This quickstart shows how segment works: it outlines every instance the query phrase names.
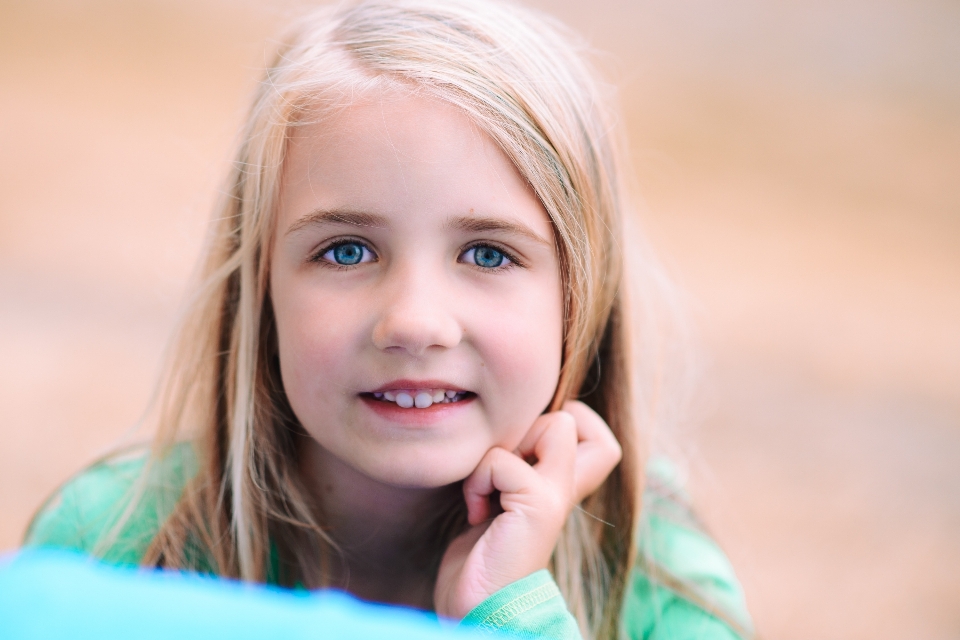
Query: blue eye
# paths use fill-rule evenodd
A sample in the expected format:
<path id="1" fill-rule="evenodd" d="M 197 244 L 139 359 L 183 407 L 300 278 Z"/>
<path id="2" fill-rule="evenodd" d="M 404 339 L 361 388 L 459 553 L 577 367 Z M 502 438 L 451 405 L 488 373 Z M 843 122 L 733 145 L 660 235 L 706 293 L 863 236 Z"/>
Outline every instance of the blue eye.
<path id="1" fill-rule="evenodd" d="M 480 245 L 469 249 L 463 254 L 465 262 L 471 262 L 480 267 L 490 269 L 499 267 L 512 263 L 502 251 L 490 246 Z"/>
<path id="2" fill-rule="evenodd" d="M 365 246 L 358 242 L 345 242 L 332 247 L 323 254 L 322 258 L 337 265 L 350 266 L 365 262 L 372 260 L 372 252 Z"/>

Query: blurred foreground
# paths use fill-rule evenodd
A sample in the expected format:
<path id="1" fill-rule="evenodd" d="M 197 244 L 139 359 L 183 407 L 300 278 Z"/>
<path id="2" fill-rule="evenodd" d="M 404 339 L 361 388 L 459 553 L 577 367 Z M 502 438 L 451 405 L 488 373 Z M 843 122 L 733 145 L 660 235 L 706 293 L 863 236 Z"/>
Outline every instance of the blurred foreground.
<path id="1" fill-rule="evenodd" d="M 960 172 L 960 7 L 945 0 L 813 3 L 735 0 L 722 8 L 706 0 L 651 3 L 540 1 L 536 3 L 575 26 L 601 49 L 621 89 L 649 233 L 671 271 L 689 295 L 709 363 L 691 427 L 676 435 L 689 452 L 693 494 L 741 575 L 760 634 L 768 638 L 955 638 L 960 636 Z M 199 247 L 247 96 L 264 62 L 265 43 L 287 9 L 267 9 L 255 1 L 39 0 L 31 3 L 0 2 L 0 409 L 0 551 L 15 547 L 33 510 L 59 483 L 125 434 L 147 404 L 160 357 Z"/>
<path id="2" fill-rule="evenodd" d="M 260 640 L 264 638 L 322 638 L 326 640 L 480 640 L 492 638 L 491 634 L 439 622 L 436 617 L 423 612 L 363 603 L 341 593 L 330 591 L 308 594 L 167 571 L 146 572 L 91 563 L 85 558 L 68 552 L 32 551 L 0 564 L 0 634 L 6 640 L 48 640 L 55 637 L 76 640 L 170 640 L 206 640 L 211 637 L 235 640 Z M 505 633 L 494 636 L 508 640 L 515 637 Z"/>

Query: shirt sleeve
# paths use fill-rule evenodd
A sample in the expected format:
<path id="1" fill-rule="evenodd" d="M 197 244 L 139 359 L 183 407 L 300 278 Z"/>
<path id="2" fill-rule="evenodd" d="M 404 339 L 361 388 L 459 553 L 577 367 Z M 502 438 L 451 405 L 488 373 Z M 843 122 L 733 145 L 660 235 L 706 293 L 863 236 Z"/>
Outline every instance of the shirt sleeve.
<path id="1" fill-rule="evenodd" d="M 181 448 L 156 467 L 142 487 L 138 486 L 146 463 L 146 453 L 130 458 L 104 461 L 85 470 L 62 486 L 40 509 L 25 534 L 24 546 L 70 550 L 97 557 L 108 564 L 136 566 L 140 563 L 160 525 L 172 511 L 182 491 L 186 476 L 193 468 L 192 458 Z"/>
<path id="2" fill-rule="evenodd" d="M 638 539 L 637 561 L 625 597 L 621 618 L 623 636 L 632 640 L 681 640 L 697 638 L 707 640 L 733 640 L 753 637 L 752 625 L 741 586 L 727 557 L 694 515 L 676 470 L 666 459 L 652 459 L 648 468 L 647 483 Z"/>
<path id="3" fill-rule="evenodd" d="M 666 588 L 641 578 L 634 581 L 632 593 L 628 595 L 622 619 L 624 630 L 623 637 L 633 640 L 741 640 L 746 636 L 736 632 L 730 624 L 720 619 L 716 614 Z M 646 602 L 648 606 L 635 606 L 640 602 Z"/>
<path id="4" fill-rule="evenodd" d="M 581 635 L 576 620 L 567 609 L 566 604 L 551 574 L 545 568 L 501 589 L 482 602 L 461 621 L 461 625 L 492 633 L 502 632 L 521 637 L 534 637 L 555 640 L 581 640 Z"/>
<path id="5" fill-rule="evenodd" d="M 139 465 L 123 464 L 101 464 L 88 469 L 61 487 L 43 506 L 29 527 L 24 540 L 24 546 L 62 549 L 93 555 L 97 553 L 99 544 L 121 518 L 127 495 L 133 485 Z M 137 564 L 138 558 L 133 557 L 130 549 L 113 549 L 110 560 L 117 564 Z"/>

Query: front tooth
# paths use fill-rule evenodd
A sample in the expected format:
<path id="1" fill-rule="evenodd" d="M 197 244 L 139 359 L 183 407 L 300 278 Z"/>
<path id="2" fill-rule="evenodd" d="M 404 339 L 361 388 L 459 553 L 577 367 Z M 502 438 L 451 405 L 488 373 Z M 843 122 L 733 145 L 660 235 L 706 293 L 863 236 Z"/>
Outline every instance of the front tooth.
<path id="1" fill-rule="evenodd" d="M 392 391 L 387 391 L 383 393 L 383 397 L 387 400 L 392 402 L 396 400 L 396 394 Z"/>
<path id="2" fill-rule="evenodd" d="M 430 407 L 433 403 L 433 399 L 431 395 L 427 392 L 418 392 L 415 398 L 414 402 L 417 408 L 424 409 Z M 399 398 L 398 403 L 399 405 Z"/>
<path id="3" fill-rule="evenodd" d="M 396 394 L 396 401 L 397 405 L 403 408 L 411 408 L 414 404 L 414 399 L 408 393 L 404 392 L 400 392 Z"/>
<path id="4" fill-rule="evenodd" d="M 440 389 L 434 392 L 432 398 L 433 403 L 439 403 L 444 399 L 445 395 L 444 390 Z"/>
<path id="5" fill-rule="evenodd" d="M 446 390 L 445 393 L 446 397 L 452 399 L 457 393 L 457 391 L 450 390 Z"/>

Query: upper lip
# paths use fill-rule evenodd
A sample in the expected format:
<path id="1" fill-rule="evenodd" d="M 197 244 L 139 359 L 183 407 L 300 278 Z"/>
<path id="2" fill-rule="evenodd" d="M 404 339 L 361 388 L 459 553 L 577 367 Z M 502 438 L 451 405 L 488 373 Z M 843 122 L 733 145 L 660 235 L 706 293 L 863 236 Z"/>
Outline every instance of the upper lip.
<path id="1" fill-rule="evenodd" d="M 369 391 L 369 393 L 381 393 L 387 391 L 425 389 L 441 389 L 460 392 L 468 391 L 461 387 L 449 382 L 435 379 L 427 380 L 400 379 L 388 382 L 376 388 Z"/>

